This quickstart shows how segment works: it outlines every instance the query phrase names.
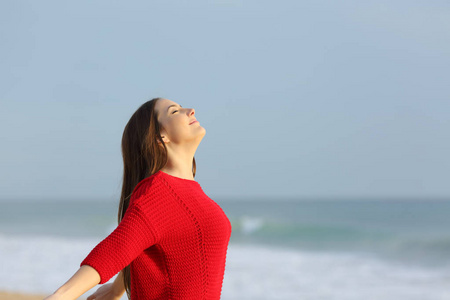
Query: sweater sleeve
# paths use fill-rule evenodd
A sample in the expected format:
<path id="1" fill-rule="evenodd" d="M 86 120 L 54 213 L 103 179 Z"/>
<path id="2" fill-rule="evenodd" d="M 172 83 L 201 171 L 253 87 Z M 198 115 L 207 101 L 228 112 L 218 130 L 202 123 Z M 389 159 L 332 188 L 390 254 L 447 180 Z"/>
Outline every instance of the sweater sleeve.
<path id="1" fill-rule="evenodd" d="M 98 244 L 79 265 L 88 265 L 94 268 L 100 274 L 101 280 L 99 284 L 105 283 L 120 271 L 127 266 L 146 249 L 155 244 L 158 240 L 157 233 L 145 214 L 137 203 L 130 205 L 121 221 L 114 231 Z"/>

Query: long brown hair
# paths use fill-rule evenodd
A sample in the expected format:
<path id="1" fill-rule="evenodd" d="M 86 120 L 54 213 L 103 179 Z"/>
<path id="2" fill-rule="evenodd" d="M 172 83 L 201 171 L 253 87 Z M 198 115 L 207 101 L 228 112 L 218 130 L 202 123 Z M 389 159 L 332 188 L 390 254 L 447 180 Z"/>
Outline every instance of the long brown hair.
<path id="1" fill-rule="evenodd" d="M 164 98 L 155 98 L 142 104 L 131 117 L 125 127 L 122 138 L 121 146 L 123 161 L 123 181 L 118 213 L 118 222 L 120 223 L 126 212 L 132 192 L 138 183 L 145 178 L 155 173 L 164 167 L 168 159 L 166 146 L 160 134 L 160 127 L 155 110 L 155 105 L 157 101 Z M 127 293 L 128 299 L 131 299 L 131 282 L 130 267 L 129 265 L 122 269 L 124 285 Z M 195 157 L 193 160 L 193 175 L 195 178 L 196 168 Z M 161 145 L 157 144 L 160 140 Z"/>

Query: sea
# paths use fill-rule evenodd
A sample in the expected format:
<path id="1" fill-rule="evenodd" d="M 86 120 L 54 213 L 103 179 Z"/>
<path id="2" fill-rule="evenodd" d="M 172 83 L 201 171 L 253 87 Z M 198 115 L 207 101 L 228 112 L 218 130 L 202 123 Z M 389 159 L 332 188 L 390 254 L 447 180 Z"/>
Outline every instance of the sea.
<path id="1" fill-rule="evenodd" d="M 360 200 L 330 199 L 234 199 L 212 199 L 220 205 L 232 224 L 232 232 L 228 250 L 221 299 L 228 300 L 241 299 L 342 300 L 450 300 L 450 200 L 416 199 L 389 200 L 385 199 Z M 68 200 L 64 201 L 16 201 L 1 200 L 0 205 L 0 290 L 33 293 L 49 294 L 69 279 L 78 269 L 80 263 L 92 249 L 117 226 L 117 213 L 118 203 L 107 201 Z M 99 285 L 79 298 L 84 299 L 96 290 Z"/>

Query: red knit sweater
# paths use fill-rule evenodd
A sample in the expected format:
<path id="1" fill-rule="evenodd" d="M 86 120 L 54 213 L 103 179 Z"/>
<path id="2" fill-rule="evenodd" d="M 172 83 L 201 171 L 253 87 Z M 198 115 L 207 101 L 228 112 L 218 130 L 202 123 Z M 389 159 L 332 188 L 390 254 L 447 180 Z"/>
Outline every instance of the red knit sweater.
<path id="1" fill-rule="evenodd" d="M 100 284 L 105 283 L 130 263 L 131 277 L 131 300 L 169 299 L 220 299 L 225 268 L 227 250 L 232 228 L 230 222 L 220 206 L 206 195 L 197 181 L 180 178 L 159 171 L 137 183 L 132 193 L 129 206 L 122 220 L 115 230 L 93 249 L 80 265 L 89 265 L 97 270 L 101 278 Z"/>

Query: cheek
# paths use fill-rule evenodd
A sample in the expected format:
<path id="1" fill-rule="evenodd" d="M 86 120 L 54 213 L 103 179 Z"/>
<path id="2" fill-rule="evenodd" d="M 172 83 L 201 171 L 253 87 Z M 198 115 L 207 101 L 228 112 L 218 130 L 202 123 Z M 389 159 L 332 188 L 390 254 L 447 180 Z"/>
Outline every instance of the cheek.
<path id="1" fill-rule="evenodd" d="M 165 124 L 167 124 L 167 128 L 166 129 L 168 133 L 174 142 L 175 141 L 181 140 L 184 138 L 188 135 L 189 135 L 190 129 L 188 124 L 186 124 L 186 119 L 184 118 L 178 118 L 174 117 Z"/>

